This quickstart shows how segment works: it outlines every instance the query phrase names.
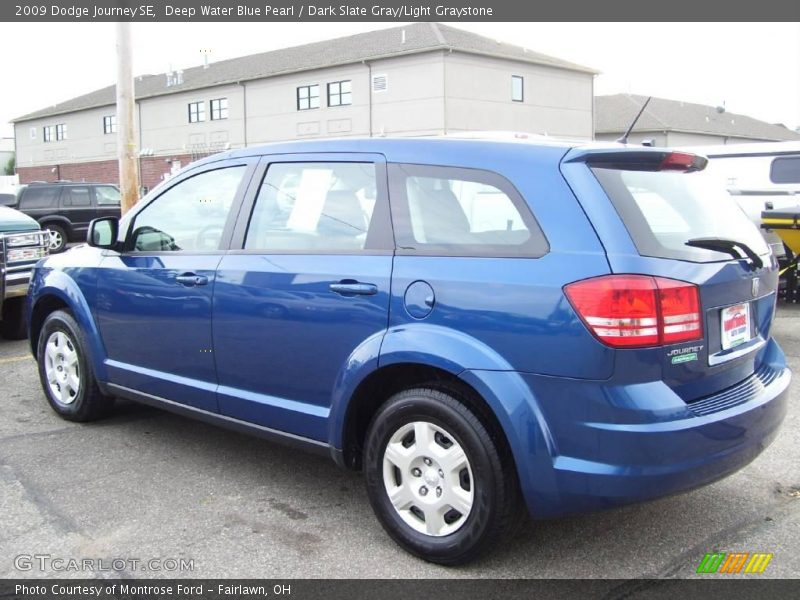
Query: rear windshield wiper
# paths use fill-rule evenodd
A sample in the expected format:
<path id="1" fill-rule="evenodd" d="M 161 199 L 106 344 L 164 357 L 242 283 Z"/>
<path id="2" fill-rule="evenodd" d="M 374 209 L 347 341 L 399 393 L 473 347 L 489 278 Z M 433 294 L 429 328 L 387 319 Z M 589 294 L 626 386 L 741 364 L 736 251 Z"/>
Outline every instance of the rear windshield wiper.
<path id="1" fill-rule="evenodd" d="M 694 238 L 685 242 L 685 245 L 693 247 L 708 249 L 727 253 L 738 259 L 746 257 L 751 261 L 755 269 L 763 268 L 763 261 L 749 246 L 742 242 L 721 238 Z"/>

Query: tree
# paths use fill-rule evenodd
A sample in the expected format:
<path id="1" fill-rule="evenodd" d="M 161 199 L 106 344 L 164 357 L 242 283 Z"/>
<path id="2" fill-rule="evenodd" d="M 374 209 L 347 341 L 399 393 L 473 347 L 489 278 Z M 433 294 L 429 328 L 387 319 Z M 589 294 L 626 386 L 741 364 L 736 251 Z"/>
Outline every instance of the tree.
<path id="1" fill-rule="evenodd" d="M 15 173 L 15 154 L 12 154 L 12 155 L 9 159 L 5 167 L 5 174 L 8 175 L 14 175 Z"/>

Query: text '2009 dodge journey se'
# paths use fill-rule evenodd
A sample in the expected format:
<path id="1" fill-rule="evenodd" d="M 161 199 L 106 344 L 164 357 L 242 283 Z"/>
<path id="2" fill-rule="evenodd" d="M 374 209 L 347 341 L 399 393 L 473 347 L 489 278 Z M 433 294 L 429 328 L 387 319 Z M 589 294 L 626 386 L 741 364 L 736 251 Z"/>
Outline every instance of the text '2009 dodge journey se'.
<path id="1" fill-rule="evenodd" d="M 89 244 L 39 262 L 29 292 L 30 337 L 47 400 L 61 417 L 82 422 L 104 414 L 118 396 L 326 453 L 342 466 L 363 469 L 369 498 L 382 527 L 405 549 L 434 563 L 455 564 L 470 560 L 508 534 L 524 505 L 535 518 L 602 508 L 687 490 L 719 479 L 746 465 L 773 440 L 786 411 L 790 370 L 770 331 L 776 307 L 777 265 L 758 230 L 722 190 L 706 184 L 703 157 L 660 149 L 532 141 L 444 139 L 340 140 L 288 143 L 232 151 L 197 162 L 151 193 L 122 219 L 100 218 L 90 226 Z"/>

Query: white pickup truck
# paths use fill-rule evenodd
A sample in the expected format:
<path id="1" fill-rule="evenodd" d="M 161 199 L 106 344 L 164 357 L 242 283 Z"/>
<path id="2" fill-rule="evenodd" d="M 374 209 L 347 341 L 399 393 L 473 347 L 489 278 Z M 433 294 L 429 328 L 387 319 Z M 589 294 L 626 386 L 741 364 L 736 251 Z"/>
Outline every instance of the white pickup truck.
<path id="1" fill-rule="evenodd" d="M 800 141 L 735 144 L 717 146 L 691 147 L 691 151 L 709 157 L 709 162 L 705 172 L 716 175 L 731 195 L 757 226 L 761 226 L 761 214 L 763 210 L 793 208 L 800 205 Z M 782 261 L 791 259 L 779 237 L 769 230 L 762 230 L 763 235 L 772 248 L 775 255 Z"/>

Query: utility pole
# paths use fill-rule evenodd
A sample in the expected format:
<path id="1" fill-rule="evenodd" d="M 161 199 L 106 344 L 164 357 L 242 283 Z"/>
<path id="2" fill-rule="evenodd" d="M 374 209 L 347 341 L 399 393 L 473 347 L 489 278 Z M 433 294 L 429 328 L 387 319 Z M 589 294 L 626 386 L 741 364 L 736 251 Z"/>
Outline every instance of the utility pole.
<path id="1" fill-rule="evenodd" d="M 117 151 L 119 166 L 119 174 L 121 197 L 121 211 L 123 215 L 139 201 L 139 174 L 135 132 L 134 109 L 135 102 L 134 91 L 134 83 L 132 69 L 131 26 L 130 22 L 122 22 L 117 24 L 117 57 L 118 61 L 116 93 L 117 131 Z"/>

